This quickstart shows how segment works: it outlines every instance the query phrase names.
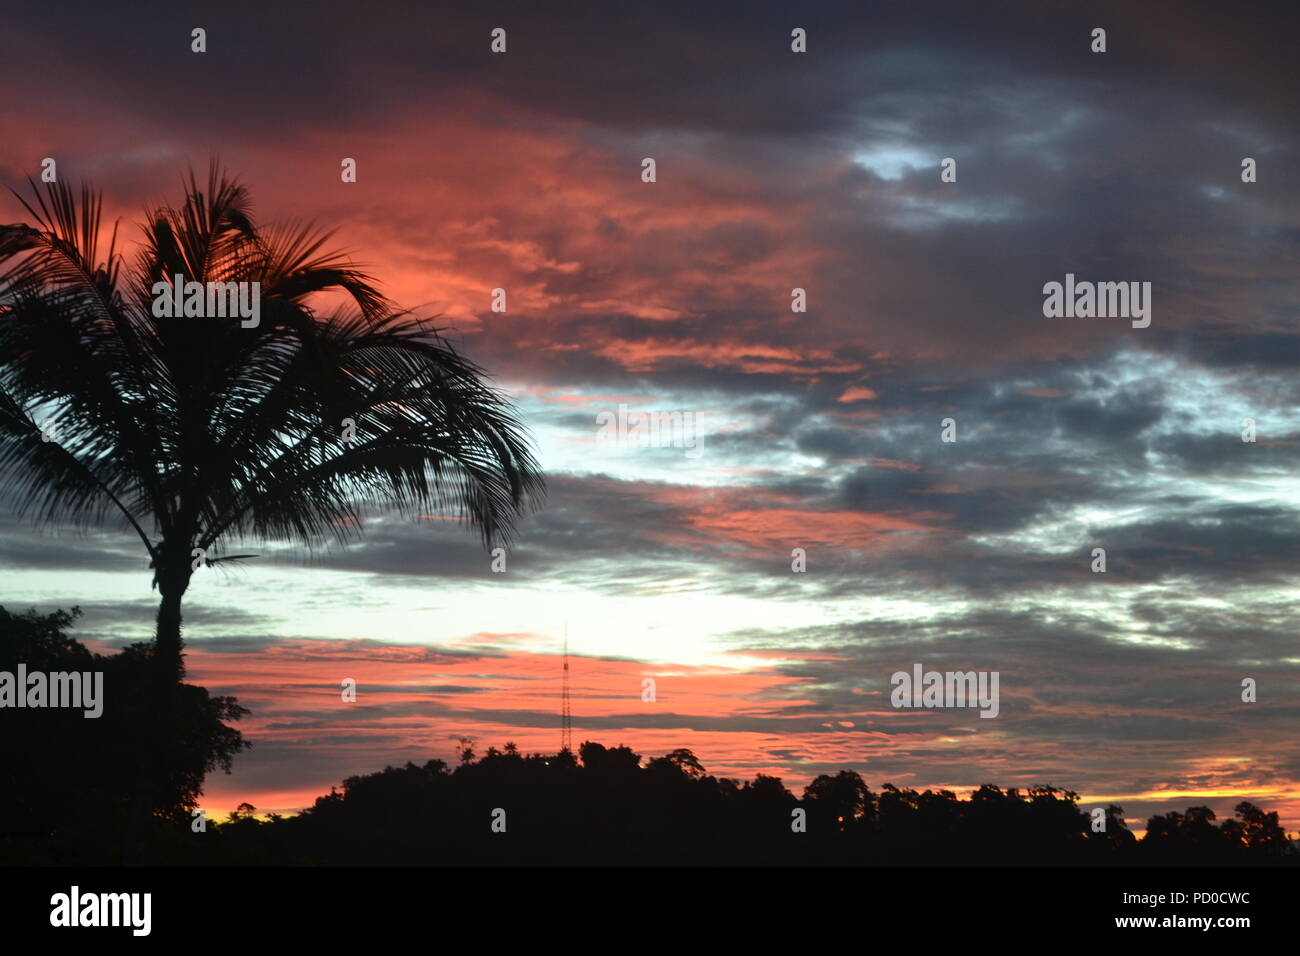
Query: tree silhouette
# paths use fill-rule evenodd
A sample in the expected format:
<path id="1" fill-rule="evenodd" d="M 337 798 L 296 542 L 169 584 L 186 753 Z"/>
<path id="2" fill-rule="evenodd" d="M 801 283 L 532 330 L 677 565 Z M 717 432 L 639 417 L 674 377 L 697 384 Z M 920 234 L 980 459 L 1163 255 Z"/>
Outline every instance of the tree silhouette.
<path id="1" fill-rule="evenodd" d="M 648 765 L 648 769 L 665 771 L 682 774 L 692 778 L 699 778 L 705 775 L 706 771 L 692 751 L 686 748 L 679 748 L 666 755 L 651 760 Z"/>
<path id="2" fill-rule="evenodd" d="M 504 397 L 426 321 L 396 310 L 347 256 L 323 249 L 329 237 L 309 226 L 262 227 L 252 216 L 247 190 L 213 163 L 204 189 L 190 172 L 182 205 L 147 209 L 142 249 L 130 263 L 118 249 L 116 226 L 104 255 L 99 245 L 102 197 L 85 185 L 78 198 L 66 184 L 32 185 L 32 200 L 17 195 L 32 223 L 0 226 L 0 390 L 0 481 L 7 481 L 18 511 L 42 523 L 100 524 L 113 515 L 143 542 L 160 596 L 155 635 L 155 685 L 148 693 L 159 719 L 141 747 L 140 788 L 155 774 L 147 762 L 161 758 L 184 669 L 181 603 L 197 567 L 250 557 L 224 553 L 230 539 L 287 540 L 312 549 L 328 539 L 346 543 L 359 533 L 363 508 L 457 515 L 477 530 L 485 544 L 509 541 L 517 517 L 539 499 L 544 484 L 524 430 Z M 259 283 L 261 316 L 251 328 L 235 317 L 157 317 L 153 309 L 155 285 L 179 276 L 186 282 Z M 344 305 L 320 315 L 314 304 L 323 292 L 343 297 Z M 135 813 L 139 821 L 157 801 L 142 791 Z"/>
<path id="3" fill-rule="evenodd" d="M 816 824 L 820 824 L 826 829 L 847 830 L 874 812 L 873 796 L 858 773 L 844 769 L 834 776 L 821 775 L 808 784 L 804 792 L 804 803 L 810 806 L 810 817 Z"/>
<path id="4" fill-rule="evenodd" d="M 525 432 L 505 399 L 425 321 L 396 311 L 345 255 L 321 250 L 329 237 L 310 226 L 262 227 L 252 218 L 247 190 L 212 164 L 205 191 L 190 173 L 183 204 L 148 210 L 142 249 L 132 264 L 117 250 L 117 228 L 102 260 L 98 253 L 102 197 L 84 186 L 79 201 L 62 182 L 33 188 L 33 201 L 18 197 L 35 223 L 0 227 L 0 263 L 15 260 L 0 279 L 0 478 L 12 480 L 19 508 L 44 522 L 98 523 L 113 512 L 137 534 L 149 556 L 160 598 L 156 637 L 159 661 L 178 677 L 182 671 L 181 601 L 197 566 L 195 548 L 209 565 L 244 557 L 218 553 L 229 537 L 289 540 L 311 548 L 329 537 L 344 543 L 357 534 L 364 504 L 415 514 L 450 511 L 474 525 L 487 543 L 509 539 L 516 518 L 544 486 Z M 153 315 L 153 287 L 180 274 L 186 282 L 259 282 L 261 314 L 256 328 L 228 318 L 161 318 Z M 312 295 L 341 292 L 350 304 L 322 316 L 310 304 Z M 56 422 L 55 440 L 48 441 L 33 413 Z M 355 441 L 342 440 L 345 417 L 356 425 Z"/>
<path id="5" fill-rule="evenodd" d="M 153 680 L 152 646 L 141 642 L 110 656 L 95 654 L 65 633 L 80 611 L 14 614 L 0 606 L 0 671 L 14 672 L 19 662 L 41 673 L 102 671 L 104 698 L 117 704 L 104 707 L 100 717 L 88 720 L 75 708 L 10 709 L 5 712 L 5 733 L 0 735 L 0 861 L 50 863 L 89 858 L 100 864 L 119 854 L 139 782 L 136 759 L 139 742 L 158 719 L 147 691 Z M 248 713 L 231 697 L 211 697 L 204 688 L 184 683 L 178 687 L 167 751 L 148 768 L 153 775 L 146 781 L 164 826 L 189 832 L 190 810 L 197 806 L 206 774 L 216 769 L 230 771 L 234 756 L 249 745 L 230 724 Z"/>
<path id="6" fill-rule="evenodd" d="M 1280 824 L 1277 811 L 1267 812 L 1244 800 L 1233 809 L 1237 819 L 1223 822 L 1221 828 L 1231 839 L 1250 849 L 1274 857 L 1282 857 L 1288 854 L 1291 847 L 1284 828 Z"/>

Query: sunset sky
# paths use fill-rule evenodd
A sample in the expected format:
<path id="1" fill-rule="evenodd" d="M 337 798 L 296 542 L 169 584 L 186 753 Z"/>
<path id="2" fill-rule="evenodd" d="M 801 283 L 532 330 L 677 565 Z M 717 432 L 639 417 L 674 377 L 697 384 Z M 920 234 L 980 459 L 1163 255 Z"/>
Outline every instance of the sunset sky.
<path id="1" fill-rule="evenodd" d="M 1251 800 L 1300 828 L 1300 669 L 1296 606 L 1300 591 L 1300 74 L 1293 51 L 1300 14 L 1181 3 L 1058 6 L 1037 1 L 999 4 L 503 4 L 480 13 L 434 12 L 428 4 L 316 3 L 309 18 L 259 2 L 84 9 L 79 20 L 39 3 L 8 12 L 0 37 L 0 183 L 19 188 L 52 156 L 61 181 L 93 180 L 132 243 L 145 205 L 181 199 L 181 174 L 217 155 L 250 189 L 259 220 L 316 219 L 405 307 L 429 316 L 516 401 L 550 484 L 545 508 L 523 522 L 500 575 L 473 533 L 444 516 L 373 515 L 359 544 L 307 554 L 273 542 L 230 546 L 260 555 L 231 571 L 201 570 L 185 599 L 189 678 L 251 709 L 241 728 L 255 747 L 207 783 L 204 807 L 296 811 L 347 777 L 409 760 L 456 759 L 456 739 L 542 752 L 559 748 L 560 649 L 568 627 L 575 737 L 652 754 L 689 746 L 714 775 L 776 774 L 797 790 L 819 773 L 854 768 L 873 788 L 1053 785 L 1078 790 L 1086 807 L 1116 801 L 1139 831 L 1150 814 Z M 0 603 L 11 609 L 82 606 L 75 635 L 101 650 L 151 637 L 157 598 L 138 539 L 116 527 L 88 536 L 34 527 L 0 508 Z M 999 671 L 1001 711 L 893 709 L 888 678 L 918 662 L 927 669 Z M 1087 280 L 1152 283 L 1150 328 L 1119 318 L 1044 318 L 1043 286 L 1070 273 Z M 617 409 L 695 414 L 701 452 L 598 444 L 596 416 Z M 26 218 L 6 190 L 0 224 Z M 489 52 L 492 28 L 507 29 L 507 53 Z M 807 54 L 790 52 L 792 28 L 807 29 Z M 190 52 L 192 28 L 207 29 L 207 53 Z M 1107 53 L 1090 52 L 1092 28 L 1107 29 Z M 1258 681 L 1258 703 L 1240 701 L 1244 677 Z M 343 158 L 356 158 L 357 183 L 339 181 Z M 957 159 L 957 182 L 939 181 L 944 157 Z M 1257 160 L 1258 182 L 1241 182 L 1242 158 Z M 357 680 L 357 703 L 340 701 L 340 681 Z M 806 549 L 807 573 L 791 572 L 791 549 Z M 807 312 L 791 312 L 791 289 L 807 290 Z M 1107 549 L 1107 573 L 1090 572 L 1095 547 Z M 955 419 L 958 441 L 940 442 L 942 419 Z M 496 287 L 507 290 L 507 312 L 489 311 Z M 641 181 L 643 158 L 656 159 L 657 182 Z M 656 679 L 657 701 L 642 702 L 642 678 Z M 1256 420 L 1257 442 L 1241 441 L 1243 418 Z"/>

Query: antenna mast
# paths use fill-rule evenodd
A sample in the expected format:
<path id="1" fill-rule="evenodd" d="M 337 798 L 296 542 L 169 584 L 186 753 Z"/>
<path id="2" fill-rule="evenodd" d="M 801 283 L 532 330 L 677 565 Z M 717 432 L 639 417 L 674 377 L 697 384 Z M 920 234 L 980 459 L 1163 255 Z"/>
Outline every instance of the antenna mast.
<path id="1" fill-rule="evenodd" d="M 562 750 L 572 752 L 572 725 L 570 699 L 569 663 L 567 641 L 567 623 L 565 624 L 564 641 L 561 730 L 562 734 Z"/>

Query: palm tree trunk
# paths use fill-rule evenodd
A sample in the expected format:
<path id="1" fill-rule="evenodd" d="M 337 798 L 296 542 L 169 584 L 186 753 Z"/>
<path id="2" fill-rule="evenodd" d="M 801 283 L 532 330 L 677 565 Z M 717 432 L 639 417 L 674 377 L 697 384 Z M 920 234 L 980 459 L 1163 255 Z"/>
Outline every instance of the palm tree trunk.
<path id="1" fill-rule="evenodd" d="M 188 566 L 183 574 L 173 571 L 162 571 L 159 575 L 159 587 L 162 595 L 156 620 L 155 653 L 159 671 L 159 679 L 172 683 L 181 680 L 184 675 L 181 629 L 182 622 L 181 609 L 182 598 L 189 583 Z"/>
<path id="2" fill-rule="evenodd" d="M 130 806 L 124 852 L 124 864 L 138 865 L 146 862 L 148 833 L 153 812 L 158 807 L 160 770 L 165 770 L 168 735 L 177 724 L 176 710 L 179 702 L 179 686 L 184 676 L 181 603 L 190 579 L 187 550 L 175 554 L 165 548 L 160 554 L 157 576 L 161 598 L 156 621 L 154 661 L 146 693 L 153 717 L 138 743 L 135 792 Z"/>

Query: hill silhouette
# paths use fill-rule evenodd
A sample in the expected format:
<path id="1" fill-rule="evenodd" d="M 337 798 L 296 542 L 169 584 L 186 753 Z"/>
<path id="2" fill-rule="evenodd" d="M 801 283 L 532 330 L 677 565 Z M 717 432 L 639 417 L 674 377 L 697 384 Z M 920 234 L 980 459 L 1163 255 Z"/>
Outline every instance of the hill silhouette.
<path id="1" fill-rule="evenodd" d="M 1214 813 L 1203 806 L 1150 819 L 1147 838 L 1139 842 L 1124 824 L 1120 806 L 1105 808 L 1106 832 L 1093 832 L 1091 817 L 1073 792 L 1045 785 L 1024 791 L 984 785 L 964 799 L 949 791 L 916 791 L 887 784 L 874 793 L 853 770 L 817 777 L 798 798 L 777 778 L 761 774 L 745 782 L 709 775 L 692 752 L 683 748 L 645 762 L 630 748 L 586 741 L 573 753 L 521 755 L 510 743 L 475 760 L 471 751 L 454 769 L 438 759 L 351 778 L 298 816 L 260 820 L 247 804 L 228 823 L 218 826 L 210 848 L 225 862 L 292 862 L 343 865 L 999 865 L 1213 865 L 1295 863 L 1297 855 L 1276 817 L 1243 801 L 1234 817 L 1216 826 Z M 804 811 L 805 832 L 795 832 L 796 811 Z M 505 832 L 493 832 L 494 812 Z"/>

